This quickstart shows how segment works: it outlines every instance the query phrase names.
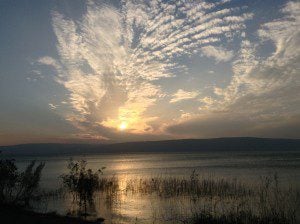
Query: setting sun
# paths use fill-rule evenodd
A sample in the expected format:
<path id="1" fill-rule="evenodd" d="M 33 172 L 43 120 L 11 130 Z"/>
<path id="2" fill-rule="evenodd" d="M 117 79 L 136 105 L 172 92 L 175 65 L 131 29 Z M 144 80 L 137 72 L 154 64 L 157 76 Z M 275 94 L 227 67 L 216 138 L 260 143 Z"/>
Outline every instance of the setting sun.
<path id="1" fill-rule="evenodd" d="M 123 122 L 119 125 L 119 129 L 123 131 L 124 130 L 127 128 L 127 124 L 124 122 Z"/>

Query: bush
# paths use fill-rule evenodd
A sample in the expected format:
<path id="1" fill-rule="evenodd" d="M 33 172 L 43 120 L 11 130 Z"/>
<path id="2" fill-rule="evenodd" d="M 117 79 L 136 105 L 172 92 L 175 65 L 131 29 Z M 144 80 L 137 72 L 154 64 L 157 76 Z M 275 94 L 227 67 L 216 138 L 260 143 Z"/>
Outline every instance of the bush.
<path id="1" fill-rule="evenodd" d="M 74 162 L 73 160 L 70 160 L 68 167 L 69 173 L 61 176 L 63 181 L 63 185 L 73 196 L 73 200 L 78 203 L 80 209 L 83 208 L 86 215 L 87 208 L 87 204 L 92 205 L 93 203 L 93 196 L 95 192 L 99 189 L 99 184 L 100 176 L 103 172 L 104 166 L 96 172 L 94 172 L 90 169 L 86 169 L 87 162 L 83 160 Z"/>
<path id="2" fill-rule="evenodd" d="M 24 172 L 18 172 L 18 169 L 15 164 L 15 160 L 8 159 L 6 160 L 0 160 L 0 203 L 5 204 L 13 204 L 25 206 L 28 206 L 32 199 L 36 198 L 37 194 L 42 170 L 44 167 L 45 163 L 41 163 L 34 168 L 36 162 L 32 161 L 27 167 Z"/>

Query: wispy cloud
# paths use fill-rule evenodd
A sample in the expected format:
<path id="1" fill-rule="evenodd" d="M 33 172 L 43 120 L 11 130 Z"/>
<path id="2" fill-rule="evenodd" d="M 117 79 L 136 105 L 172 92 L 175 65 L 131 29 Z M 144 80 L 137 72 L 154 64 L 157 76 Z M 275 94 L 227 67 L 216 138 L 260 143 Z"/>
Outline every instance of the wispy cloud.
<path id="1" fill-rule="evenodd" d="M 218 62 L 224 61 L 224 62 L 228 61 L 232 59 L 234 55 L 233 56 L 233 51 L 227 50 L 221 47 L 207 46 L 201 48 L 202 51 L 205 56 L 213 58 Z"/>
<path id="2" fill-rule="evenodd" d="M 56 109 L 58 105 L 55 105 L 51 103 L 47 104 L 49 105 L 50 109 L 55 110 Z"/>
<path id="3" fill-rule="evenodd" d="M 289 95 L 290 98 L 298 97 L 293 94 L 290 94 L 288 89 L 292 90 L 295 86 L 299 85 L 299 79 L 298 77 L 299 71 L 300 53 L 299 43 L 300 39 L 300 2 L 289 2 L 281 11 L 286 15 L 281 18 L 261 25 L 261 29 L 259 29 L 257 33 L 259 41 L 253 42 L 246 40 L 241 43 L 241 47 L 238 58 L 233 62 L 233 76 L 230 84 L 223 92 L 224 99 L 228 103 L 232 103 L 236 100 L 250 94 L 252 94 L 256 96 L 273 93 L 279 91 L 283 94 Z M 263 56 L 259 55 L 259 48 L 269 41 L 274 45 L 274 52 L 270 55 Z M 282 92 L 283 88 L 289 86 L 286 92 Z"/>
<path id="4" fill-rule="evenodd" d="M 47 56 L 43 57 L 38 59 L 38 63 L 50 66 L 54 68 L 59 71 L 61 70 L 61 66 L 59 64 L 54 58 Z"/>
<path id="5" fill-rule="evenodd" d="M 192 99 L 196 98 L 197 97 L 199 93 L 196 91 L 190 91 L 192 92 L 181 90 L 183 89 L 179 89 L 176 93 L 172 95 L 172 100 L 171 98 L 170 103 L 173 103 L 185 100 Z"/>

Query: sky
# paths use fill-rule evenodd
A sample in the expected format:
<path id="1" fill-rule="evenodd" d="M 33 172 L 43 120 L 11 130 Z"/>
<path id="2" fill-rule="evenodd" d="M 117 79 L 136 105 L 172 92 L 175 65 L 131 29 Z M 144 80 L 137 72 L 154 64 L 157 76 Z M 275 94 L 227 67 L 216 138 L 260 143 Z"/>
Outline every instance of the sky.
<path id="1" fill-rule="evenodd" d="M 122 1 L 54 0 L 50 1 L 30 0 L 0 0 L 0 145 L 49 142 L 73 143 L 100 143 L 191 138 L 208 138 L 245 136 L 283 138 L 300 138 L 300 1 L 266 0 L 224 0 L 220 1 L 202 0 L 132 0 Z"/>

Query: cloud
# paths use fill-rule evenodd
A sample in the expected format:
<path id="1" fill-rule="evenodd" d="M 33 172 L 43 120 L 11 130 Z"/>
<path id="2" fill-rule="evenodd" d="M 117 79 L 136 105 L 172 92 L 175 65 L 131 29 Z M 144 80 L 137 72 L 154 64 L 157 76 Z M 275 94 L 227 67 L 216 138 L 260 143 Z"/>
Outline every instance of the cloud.
<path id="1" fill-rule="evenodd" d="M 56 69 L 57 70 L 61 70 L 61 66 L 59 64 L 54 58 L 47 56 L 43 57 L 42 57 L 38 59 L 38 63 L 50 66 Z M 37 73 L 38 75 L 39 71 L 35 70 L 34 70 L 36 74 Z"/>
<path id="2" fill-rule="evenodd" d="M 183 137 L 190 138 L 207 138 L 224 137 L 253 136 L 258 137 L 299 138 L 300 124 L 300 116 L 282 117 L 271 117 L 266 120 L 265 118 L 257 119 L 253 119 L 245 114 L 233 113 L 225 113 L 221 113 L 199 116 L 196 118 L 190 119 L 177 124 L 171 125 L 166 128 L 166 132 L 181 138 Z"/>
<path id="3" fill-rule="evenodd" d="M 51 103 L 48 104 L 51 110 L 52 110 L 56 109 L 58 105 L 55 105 Z"/>
<path id="4" fill-rule="evenodd" d="M 300 38 L 300 34 L 299 30 L 300 26 L 300 12 L 299 7 L 300 3 L 290 2 L 281 10 L 286 14 L 283 18 L 263 24 L 258 32 L 259 42 L 251 42 L 246 40 L 242 42 L 239 57 L 233 62 L 233 77 L 229 86 L 224 90 L 223 95 L 226 102 L 233 102 L 237 99 L 249 94 L 259 95 L 263 96 L 272 92 L 277 95 L 278 91 L 285 87 L 289 86 L 292 90 L 294 85 L 295 86 L 299 85 L 299 77 L 298 79 L 299 70 L 298 65 L 300 61 L 300 52 L 299 48 Z M 267 55 L 264 57 L 258 55 L 258 48 L 268 41 L 274 44 L 274 51 L 271 55 Z M 285 91 L 285 94 L 289 94 L 290 99 L 296 96 Z"/>
<path id="5" fill-rule="evenodd" d="M 228 34 L 235 35 L 246 27 L 242 24 L 248 19 L 246 13 L 240 13 L 240 8 L 226 8 L 225 2 L 215 3 L 178 1 L 176 5 L 167 2 L 153 1 L 148 3 L 141 1 L 123 1 L 120 8 L 104 4 L 100 4 L 90 1 L 87 5 L 86 12 L 80 20 L 69 18 L 57 11 L 53 12 L 52 17 L 53 29 L 57 38 L 57 49 L 59 56 L 58 60 L 46 56 L 38 60 L 41 64 L 49 65 L 57 70 L 56 81 L 64 86 L 69 93 L 68 98 L 64 100 L 73 108 L 73 112 L 63 116 L 81 130 L 92 132 L 98 130 L 97 126 L 104 129 L 108 128 L 115 129 L 123 122 L 127 122 L 131 133 L 150 133 L 153 129 L 149 124 L 157 117 L 145 114 L 149 108 L 155 106 L 156 102 L 166 95 L 159 85 L 155 85 L 153 81 L 174 76 L 173 71 L 184 71 L 188 68 L 177 62 L 176 58 L 182 55 L 197 54 L 201 49 L 206 52 L 204 45 L 219 42 L 221 38 L 227 38 Z M 195 98 L 198 93 L 194 92 L 186 92 L 180 89 L 173 97 L 170 102 L 174 103 L 183 100 Z M 230 52 L 216 46 L 212 48 L 221 55 L 217 60 L 228 60 Z"/>
<path id="6" fill-rule="evenodd" d="M 221 47 L 219 47 L 209 46 L 211 45 L 203 47 L 201 49 L 202 52 L 205 56 L 213 58 L 218 62 L 224 61 L 225 62 L 231 60 L 233 57 L 233 51 L 230 51 L 225 49 Z"/>
<path id="7" fill-rule="evenodd" d="M 204 97 L 198 100 L 203 103 L 203 104 L 204 105 L 199 107 L 200 110 L 204 109 L 208 109 L 210 106 L 214 104 L 215 100 L 211 97 L 205 96 L 207 97 Z"/>
<path id="8" fill-rule="evenodd" d="M 275 20 L 262 24 L 260 28 L 257 32 L 257 41 L 242 40 L 241 47 L 232 65 L 233 76 L 229 85 L 224 88 L 218 87 L 214 87 L 215 97 L 205 97 L 199 100 L 206 105 L 201 107 L 200 113 L 187 121 L 178 120 L 177 124 L 170 124 L 165 130 L 171 134 L 179 136 L 200 137 L 245 136 L 300 138 L 296 131 L 290 131 L 299 129 L 300 103 L 300 94 L 299 90 L 300 82 L 299 75 L 300 53 L 299 47 L 300 39 L 300 2 L 289 2 L 282 9 L 283 16 Z M 274 47 L 273 52 L 262 56 L 259 50 L 266 43 L 272 43 Z"/>
<path id="9" fill-rule="evenodd" d="M 179 89 L 176 93 L 172 95 L 172 100 L 171 98 L 170 103 L 173 103 L 185 100 L 193 99 L 197 97 L 199 93 L 195 91 L 190 91 L 192 92 L 181 90 L 183 89 Z"/>
<path id="10" fill-rule="evenodd" d="M 243 116 L 238 116 L 239 112 L 248 107 L 246 114 L 262 118 L 269 114 L 271 108 L 290 116 L 295 116 L 295 107 L 290 106 L 288 102 L 297 102 L 298 93 L 294 91 L 299 84 L 298 71 L 299 57 L 299 2 L 290 2 L 281 10 L 282 18 L 262 24 L 253 40 L 246 39 L 246 21 L 253 19 L 253 14 L 245 12 L 247 7 L 234 7 L 227 1 L 214 2 L 196 1 L 173 1 L 122 1 L 119 8 L 111 5 L 89 1 L 82 17 L 75 19 L 56 11 L 52 15 L 52 26 L 57 39 L 58 58 L 42 57 L 38 61 L 55 69 L 57 73 L 55 80 L 67 90 L 68 94 L 63 101 L 72 108 L 62 115 L 80 131 L 79 135 L 86 132 L 91 138 L 108 139 L 119 137 L 117 129 L 121 123 L 128 123 L 128 140 L 132 136 L 162 136 L 171 132 L 175 133 L 172 122 L 193 120 L 202 123 L 205 115 L 209 122 L 220 121 L 220 126 L 224 123 L 221 119 L 227 119 L 227 115 L 219 115 L 228 111 L 234 112 L 238 118 L 236 122 L 243 126 Z M 153 111 L 162 110 L 159 106 L 165 102 L 174 103 L 198 97 L 200 91 L 185 91 L 181 85 L 169 100 L 168 89 L 161 85 L 162 81 L 180 76 L 189 70 L 188 63 L 182 63 L 184 59 L 197 55 L 203 55 L 218 62 L 225 62 L 232 67 L 232 77 L 230 83 L 224 87 L 214 84 L 211 92 L 196 101 L 196 111 L 186 111 L 176 119 L 175 111 L 171 112 L 169 118 L 164 121 Z M 274 52 L 270 55 L 259 55 L 259 49 L 266 43 L 271 43 L 274 47 Z M 279 103 L 269 106 L 265 105 L 266 96 Z M 257 112 L 247 102 L 263 106 Z M 168 127 L 168 133 L 164 133 L 161 128 L 156 127 L 162 124 Z M 234 40 L 238 49 L 227 49 Z M 180 122 L 177 126 L 186 125 Z M 216 69 L 214 77 L 218 75 Z"/>

